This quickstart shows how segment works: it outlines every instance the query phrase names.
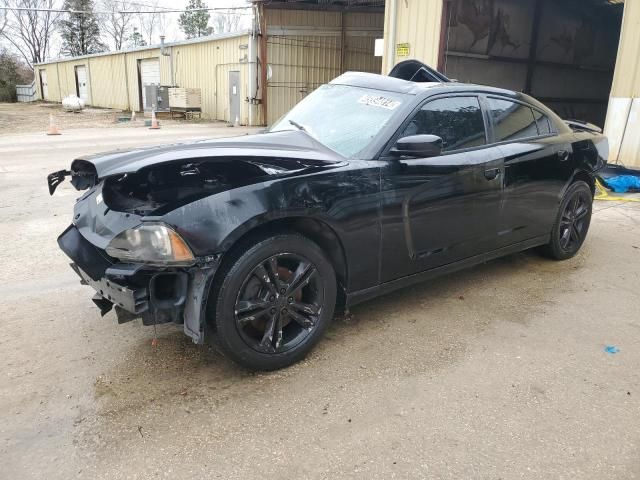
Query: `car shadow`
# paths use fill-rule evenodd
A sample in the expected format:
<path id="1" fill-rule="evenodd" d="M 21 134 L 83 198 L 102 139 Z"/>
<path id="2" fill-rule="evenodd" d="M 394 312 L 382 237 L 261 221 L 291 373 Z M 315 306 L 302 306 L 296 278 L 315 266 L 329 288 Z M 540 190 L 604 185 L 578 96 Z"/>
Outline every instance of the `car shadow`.
<path id="1" fill-rule="evenodd" d="M 312 374 L 316 382 L 343 376 L 377 376 L 386 373 L 412 375 L 446 368 L 464 357 L 471 341 L 481 335 L 497 321 L 509 321 L 524 324 L 549 302 L 547 298 L 555 283 L 572 274 L 573 269 L 566 266 L 575 260 L 561 264 L 546 260 L 533 253 L 527 252 L 513 255 L 389 294 L 353 308 L 351 317 L 336 318 L 318 345 L 305 360 L 288 368 L 274 372 L 252 372 L 238 366 L 211 345 L 194 345 L 177 325 L 158 326 L 158 343 L 154 348 L 149 340 L 136 342 L 127 354 L 113 367 L 95 380 L 95 394 L 99 415 L 111 417 L 143 410 L 149 407 L 196 404 L 202 409 L 221 407 L 235 399 L 258 395 L 268 395 Z"/>

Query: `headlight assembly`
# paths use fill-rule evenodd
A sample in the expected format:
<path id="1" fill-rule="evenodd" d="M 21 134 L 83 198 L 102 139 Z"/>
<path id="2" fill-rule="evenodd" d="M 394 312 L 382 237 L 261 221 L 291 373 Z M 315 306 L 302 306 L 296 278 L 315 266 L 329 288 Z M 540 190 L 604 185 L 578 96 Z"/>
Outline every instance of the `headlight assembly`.
<path id="1" fill-rule="evenodd" d="M 116 236 L 109 244 L 106 249 L 107 254 L 122 261 L 147 264 L 153 266 L 189 266 L 195 264 L 195 257 L 183 239 L 172 229 L 166 225 L 159 223 L 147 223 L 132 229 L 125 230 Z"/>

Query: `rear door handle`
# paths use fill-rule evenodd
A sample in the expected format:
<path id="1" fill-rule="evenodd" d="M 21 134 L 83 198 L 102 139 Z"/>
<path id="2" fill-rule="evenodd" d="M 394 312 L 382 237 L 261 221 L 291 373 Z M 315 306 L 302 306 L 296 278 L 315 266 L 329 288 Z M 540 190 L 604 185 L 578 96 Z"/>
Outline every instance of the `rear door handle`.
<path id="1" fill-rule="evenodd" d="M 492 168 L 494 169 L 489 169 L 485 170 L 484 175 L 487 180 L 493 180 L 497 178 L 500 174 L 500 168 Z"/>
<path id="2" fill-rule="evenodd" d="M 570 155 L 568 151 L 564 150 L 561 150 L 557 152 L 557 155 L 560 161 L 566 161 L 569 159 Z"/>

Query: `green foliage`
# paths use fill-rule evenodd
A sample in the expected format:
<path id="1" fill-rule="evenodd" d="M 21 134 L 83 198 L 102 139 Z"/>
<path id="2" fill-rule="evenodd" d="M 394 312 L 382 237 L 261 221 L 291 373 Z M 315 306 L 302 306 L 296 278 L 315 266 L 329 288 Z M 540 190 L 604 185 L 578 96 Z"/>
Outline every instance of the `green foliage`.
<path id="1" fill-rule="evenodd" d="M 207 5 L 201 0 L 189 0 L 189 2 L 184 13 L 181 14 L 179 18 L 179 24 L 188 39 L 209 35 L 213 33 L 213 28 L 208 26 L 210 16 L 209 12 L 205 10 L 195 11 L 193 10 L 207 8 Z"/>
<path id="2" fill-rule="evenodd" d="M 100 41 L 100 30 L 98 21 L 94 12 L 93 0 L 65 0 L 63 8 L 76 11 L 88 12 L 90 13 L 68 13 L 66 18 L 60 21 L 60 31 L 63 42 L 62 47 L 62 51 L 65 55 L 76 56 L 98 53 L 106 50 L 106 46 Z"/>
<path id="3" fill-rule="evenodd" d="M 142 34 L 138 31 L 137 27 L 134 27 L 133 30 L 132 34 L 128 37 L 127 41 L 130 48 L 132 48 L 146 46 L 147 44 Z"/>
<path id="4" fill-rule="evenodd" d="M 0 51 L 0 102 L 16 102 L 16 85 L 25 84 L 29 83 L 32 78 L 31 70 L 15 56 L 5 51 Z"/>

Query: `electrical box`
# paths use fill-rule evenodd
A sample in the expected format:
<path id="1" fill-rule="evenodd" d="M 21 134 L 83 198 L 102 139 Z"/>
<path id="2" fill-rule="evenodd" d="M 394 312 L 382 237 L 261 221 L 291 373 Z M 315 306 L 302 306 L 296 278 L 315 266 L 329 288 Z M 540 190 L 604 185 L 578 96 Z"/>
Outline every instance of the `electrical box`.
<path id="1" fill-rule="evenodd" d="M 170 86 L 147 85 L 144 87 L 145 101 L 145 111 L 149 112 L 153 110 L 157 112 L 170 112 L 169 95 Z"/>

